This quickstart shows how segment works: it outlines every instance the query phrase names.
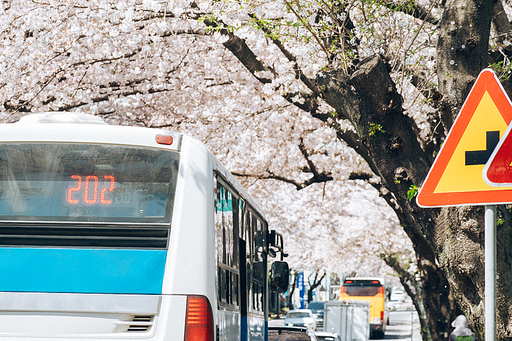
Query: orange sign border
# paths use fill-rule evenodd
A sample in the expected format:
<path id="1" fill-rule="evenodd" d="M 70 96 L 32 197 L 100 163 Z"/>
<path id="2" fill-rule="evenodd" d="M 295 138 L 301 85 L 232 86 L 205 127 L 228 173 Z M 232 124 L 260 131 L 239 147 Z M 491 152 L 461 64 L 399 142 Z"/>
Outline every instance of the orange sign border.
<path id="1" fill-rule="evenodd" d="M 468 191 L 458 191 L 439 193 L 434 192 L 462 137 L 486 91 L 489 94 L 508 127 L 512 119 L 512 104 L 508 96 L 494 73 L 491 69 L 484 69 L 479 75 L 449 133 L 425 180 L 423 185 L 420 189 L 416 199 L 417 204 L 421 207 L 433 207 L 467 205 L 480 205 L 504 203 L 508 203 L 512 202 L 512 189 L 503 189 L 489 186 L 490 190 Z"/>

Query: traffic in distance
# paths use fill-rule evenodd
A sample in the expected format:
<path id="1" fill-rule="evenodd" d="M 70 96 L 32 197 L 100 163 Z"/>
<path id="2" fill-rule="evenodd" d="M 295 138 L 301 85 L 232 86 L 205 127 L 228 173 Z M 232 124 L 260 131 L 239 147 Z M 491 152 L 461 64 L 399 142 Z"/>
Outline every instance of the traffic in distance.
<path id="1" fill-rule="evenodd" d="M 387 329 L 390 324 L 390 312 L 401 311 L 406 308 L 406 294 L 400 289 L 386 290 L 382 278 L 366 277 L 347 277 L 340 289 L 336 300 L 324 301 L 313 301 L 308 303 L 306 308 L 289 310 L 282 320 L 282 325 L 272 324 L 269 330 L 269 341 L 292 340 L 321 340 L 338 341 L 380 339 L 384 338 Z M 392 333 L 385 338 L 392 338 L 397 332 L 397 326 L 392 326 Z M 406 320 L 412 328 L 411 313 L 407 313 Z M 410 336 L 410 329 L 404 332 Z M 393 308 L 388 304 L 393 301 Z M 405 318 L 397 315 L 395 318 Z"/>
<path id="2" fill-rule="evenodd" d="M 370 327 L 370 336 L 380 338 L 384 337 L 386 327 L 389 321 L 388 311 L 386 308 L 386 303 L 387 299 L 382 279 L 376 278 L 365 278 L 353 277 L 351 278 L 346 278 L 344 283 L 340 290 L 339 300 L 346 301 L 366 301 L 370 303 L 370 315 L 369 319 Z"/>
<path id="3" fill-rule="evenodd" d="M 268 341 L 269 291 L 286 292 L 289 280 L 282 236 L 270 230 L 262 210 L 250 195 L 198 140 L 180 133 L 145 128 L 107 125 L 101 118 L 78 113 L 41 113 L 24 116 L 17 124 L 0 124 L 0 269 L 3 276 L 0 282 L 0 339 L 13 341 L 73 339 L 93 341 L 105 340 L 246 341 Z M 280 255 L 272 264 L 269 277 L 269 260 Z"/>

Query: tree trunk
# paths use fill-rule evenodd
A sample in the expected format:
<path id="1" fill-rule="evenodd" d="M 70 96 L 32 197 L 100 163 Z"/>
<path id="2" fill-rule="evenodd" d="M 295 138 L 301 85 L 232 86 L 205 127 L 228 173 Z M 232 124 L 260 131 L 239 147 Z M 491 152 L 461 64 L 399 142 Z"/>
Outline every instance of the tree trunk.
<path id="1" fill-rule="evenodd" d="M 297 271 L 293 271 L 292 275 L 293 277 L 293 282 L 290 286 L 290 287 L 288 291 L 289 293 L 287 299 L 288 308 L 291 310 L 292 309 L 294 309 L 293 303 L 293 299 L 294 293 L 297 283 L 297 279 L 298 273 Z"/>
<path id="2" fill-rule="evenodd" d="M 422 337 L 423 340 L 431 339 L 428 326 L 427 314 L 426 314 L 423 302 L 421 298 L 422 292 L 421 284 L 416 280 L 414 274 L 409 273 L 400 263 L 399 258 L 395 255 L 381 254 L 381 257 L 389 267 L 393 269 L 398 276 L 401 284 L 408 295 L 411 299 L 415 309 L 418 313 Z"/>
<path id="3" fill-rule="evenodd" d="M 477 76 L 488 64 L 489 38 L 494 2 L 490 1 L 461 0 L 447 0 L 441 24 L 441 30 L 437 49 L 438 53 L 437 62 L 438 67 L 439 89 L 443 96 L 441 108 L 443 121 L 448 129 L 460 110 Z M 484 265 L 484 208 L 478 207 L 444 208 L 436 219 L 436 226 L 432 238 L 440 263 L 444 270 L 457 303 L 463 311 L 480 340 L 484 339 L 485 326 L 484 315 L 484 290 L 485 286 Z M 500 340 L 512 337 L 512 324 L 510 304 L 512 297 L 510 282 L 512 278 L 511 263 L 511 244 L 510 221 L 508 212 L 504 211 L 504 223 L 499 227 L 497 249 L 498 256 L 497 273 L 497 336 Z"/>
<path id="4" fill-rule="evenodd" d="M 352 76 L 348 78 L 335 71 L 318 80 L 321 86 L 325 88 L 326 100 L 335 107 L 341 117 L 349 119 L 356 129 L 356 133 L 362 142 L 357 150 L 363 150 L 366 160 L 382 181 L 381 193 L 389 192 L 394 195 L 384 196 L 396 213 L 402 225 L 412 242 L 416 252 L 419 272 L 423 286 L 420 294 L 430 335 L 423 330 L 423 339 L 443 340 L 446 329 L 445 322 L 451 320 L 452 303 L 450 299 L 448 282 L 437 262 L 433 246 L 428 242 L 427 233 L 435 229 L 434 218 L 439 210 L 424 210 L 408 200 L 407 193 L 412 186 L 421 183 L 427 174 L 431 161 L 421 148 L 414 130 L 415 124 L 412 119 L 403 113 L 401 99 L 389 74 L 389 70 L 380 56 L 375 56 L 362 61 Z"/>
<path id="5" fill-rule="evenodd" d="M 308 296 L 307 300 L 308 304 L 312 301 L 313 291 L 320 285 L 322 281 L 325 277 L 326 276 L 326 272 L 325 271 L 319 280 L 318 277 L 318 271 L 315 272 L 315 276 L 313 282 L 314 283 L 310 283 L 308 278 L 309 287 L 308 292 Z"/>

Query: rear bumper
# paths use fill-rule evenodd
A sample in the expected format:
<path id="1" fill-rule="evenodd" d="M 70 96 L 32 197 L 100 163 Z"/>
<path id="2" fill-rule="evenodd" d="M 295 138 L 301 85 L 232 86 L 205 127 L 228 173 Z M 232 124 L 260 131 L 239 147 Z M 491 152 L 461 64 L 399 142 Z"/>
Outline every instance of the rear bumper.
<path id="1" fill-rule="evenodd" d="M 380 323 L 378 324 L 370 324 L 370 330 L 371 332 L 378 331 L 382 331 L 382 333 L 385 329 L 384 324 Z"/>
<path id="2" fill-rule="evenodd" d="M 0 292 L 0 300 L 3 304 L 0 310 L 0 341 L 54 341 L 59 340 L 102 341 L 109 340 L 124 341 L 140 339 L 155 341 L 167 340 L 174 341 L 183 340 L 187 296 L 181 295 L 122 295 L 100 294 L 38 293 L 16 293 Z"/>

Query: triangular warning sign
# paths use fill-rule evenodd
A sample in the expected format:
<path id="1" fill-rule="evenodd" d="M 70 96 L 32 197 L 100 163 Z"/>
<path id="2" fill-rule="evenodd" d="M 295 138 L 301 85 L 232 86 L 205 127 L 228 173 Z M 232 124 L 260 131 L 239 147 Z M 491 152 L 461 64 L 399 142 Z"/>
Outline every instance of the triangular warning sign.
<path id="1" fill-rule="evenodd" d="M 485 182 L 482 176 L 483 168 L 497 145 L 512 119 L 512 106 L 511 102 L 493 71 L 487 68 L 481 72 L 468 96 L 420 190 L 417 197 L 417 204 L 422 207 L 432 207 L 462 205 L 481 205 L 508 202 L 512 200 L 512 186 L 496 188 Z"/>
<path id="2" fill-rule="evenodd" d="M 500 141 L 484 167 L 483 174 L 484 181 L 491 186 L 496 187 L 512 187 L 512 134 L 509 133 L 512 129 L 512 124 L 509 125 Z M 512 196 L 508 201 L 512 203 Z"/>

